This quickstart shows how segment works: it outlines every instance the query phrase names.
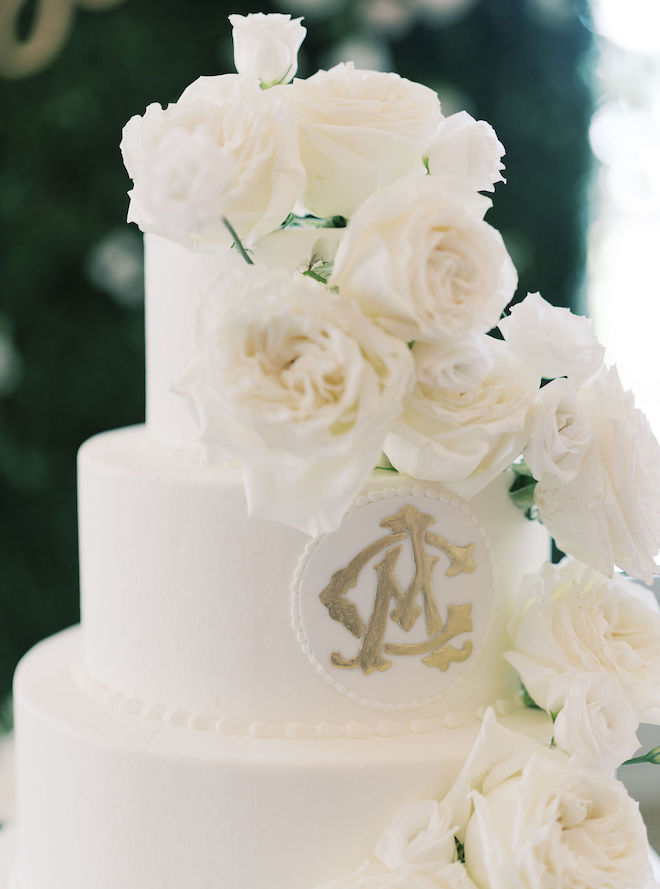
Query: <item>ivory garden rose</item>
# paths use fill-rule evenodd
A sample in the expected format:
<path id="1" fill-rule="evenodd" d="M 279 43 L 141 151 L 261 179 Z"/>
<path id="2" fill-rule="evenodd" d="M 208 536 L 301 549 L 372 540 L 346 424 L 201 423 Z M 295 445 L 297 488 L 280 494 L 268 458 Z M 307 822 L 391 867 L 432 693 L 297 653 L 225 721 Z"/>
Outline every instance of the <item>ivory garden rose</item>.
<path id="1" fill-rule="evenodd" d="M 660 724 L 660 610 L 651 592 L 627 580 L 611 580 L 575 560 L 566 558 L 557 566 L 546 564 L 540 574 L 526 578 L 518 610 L 511 623 L 513 647 L 505 656 L 517 671 L 533 700 L 546 711 L 558 708 L 561 700 L 557 698 L 557 678 L 565 676 L 566 683 L 584 673 L 611 676 L 617 680 L 640 720 Z"/>
<path id="2" fill-rule="evenodd" d="M 303 201 L 309 211 L 320 217 L 339 215 L 350 217 L 368 196 L 410 173 L 424 174 L 424 157 L 435 136 L 442 117 L 437 93 L 422 85 L 406 80 L 395 74 L 356 69 L 352 63 L 342 63 L 326 71 L 320 71 L 305 80 L 296 79 L 284 94 L 299 124 L 301 153 L 308 179 Z"/>
<path id="3" fill-rule="evenodd" d="M 498 724 L 492 711 L 487 712 L 479 735 L 457 779 L 442 803 L 449 806 L 452 820 L 460 825 L 457 836 L 464 843 L 465 867 L 479 889 L 636 889 L 651 881 L 646 832 L 636 803 L 630 798 L 622 784 L 606 774 L 577 765 L 565 755 Z"/>
<path id="4" fill-rule="evenodd" d="M 492 191 L 496 183 L 504 180 L 501 171 L 505 168 L 501 161 L 504 154 L 504 149 L 491 125 L 484 121 L 477 121 L 463 110 L 443 119 L 435 139 L 427 152 L 427 166 L 430 174 L 456 178 L 475 191 Z"/>
<path id="5" fill-rule="evenodd" d="M 230 247 L 233 239 L 223 220 L 228 219 L 240 238 L 250 245 L 260 237 L 277 228 L 291 210 L 304 188 L 305 176 L 298 149 L 296 124 L 275 90 L 262 91 L 257 81 L 248 76 L 227 74 L 200 78 L 188 87 L 177 102 L 164 109 L 151 104 L 143 117 L 135 116 L 125 125 L 121 147 L 126 167 L 134 183 L 128 217 L 146 231 L 156 233 L 189 247 L 215 249 Z"/>
<path id="6" fill-rule="evenodd" d="M 592 566 L 605 575 L 612 576 L 615 565 L 649 584 L 656 569 L 655 560 L 660 540 L 660 447 L 644 414 L 636 408 L 632 394 L 624 390 L 616 368 L 603 367 L 599 374 L 577 390 L 575 417 L 583 416 L 572 425 L 576 433 L 570 446 L 574 449 L 572 455 L 565 454 L 559 461 L 572 466 L 574 476 L 568 480 L 551 472 L 542 474 L 534 494 L 541 519 L 561 549 Z M 563 435 L 563 445 L 567 445 L 569 436 Z M 593 431 L 589 445 L 589 425 Z"/>
<path id="7" fill-rule="evenodd" d="M 455 841 L 456 826 L 452 823 L 450 809 L 435 800 L 425 800 L 406 805 L 398 812 L 379 840 L 372 859 L 366 862 L 353 874 L 323 885 L 320 889 L 476 889 L 462 864 L 457 859 L 457 849 Z"/>
<path id="8" fill-rule="evenodd" d="M 385 451 L 390 461 L 399 471 L 416 478 L 440 480 L 452 491 L 466 497 L 474 496 L 517 458 L 528 440 L 527 417 L 540 381 L 524 365 L 520 364 L 504 343 L 482 334 L 480 356 L 475 376 L 486 371 L 479 384 L 468 389 L 441 388 L 433 382 L 431 350 L 424 347 L 417 358 L 418 344 L 411 349 L 417 364 L 421 364 L 413 390 L 406 396 L 402 412 L 394 421 L 385 444 Z M 435 347 L 441 367 L 445 357 L 443 343 Z"/>
<path id="9" fill-rule="evenodd" d="M 517 283 L 517 274 L 500 234 L 482 218 L 485 206 L 480 195 L 464 191 L 459 182 L 438 177 L 407 177 L 366 200 L 351 219 L 337 255 L 332 281 L 346 298 L 357 302 L 364 312 L 393 334 L 407 340 L 433 342 L 489 330 L 497 324 L 504 308 L 513 297 Z"/>
<path id="10" fill-rule="evenodd" d="M 335 529 L 380 456 L 386 432 L 412 382 L 412 360 L 407 346 L 374 325 L 355 308 L 310 279 L 258 266 L 247 266 L 235 259 L 206 294 L 198 316 L 196 362 L 181 386 L 191 397 L 201 425 L 203 441 L 212 460 L 240 458 L 250 512 L 281 520 L 312 535 Z"/>
<path id="11" fill-rule="evenodd" d="M 230 15 L 229 20 L 233 28 L 234 57 L 236 70 L 259 81 L 264 89 L 292 80 L 298 69 L 298 51 L 306 34 L 306 29 L 302 26 L 300 18 L 292 20 L 290 15 L 257 13 L 245 16 L 239 15 Z"/>
<path id="12" fill-rule="evenodd" d="M 608 674 L 571 670 L 563 673 L 550 681 L 548 688 L 549 708 L 556 716 L 554 720 L 554 741 L 559 748 L 584 765 L 613 773 L 623 762 L 633 756 L 640 745 L 636 734 L 639 722 L 637 713 L 629 701 L 617 678 Z"/>

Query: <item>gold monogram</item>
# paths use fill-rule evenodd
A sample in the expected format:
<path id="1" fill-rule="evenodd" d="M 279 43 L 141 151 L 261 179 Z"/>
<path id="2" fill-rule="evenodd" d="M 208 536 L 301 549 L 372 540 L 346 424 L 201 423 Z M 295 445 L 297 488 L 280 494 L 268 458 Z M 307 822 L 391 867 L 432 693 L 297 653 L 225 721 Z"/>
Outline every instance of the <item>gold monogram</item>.
<path id="1" fill-rule="evenodd" d="M 426 665 L 446 671 L 452 663 L 470 658 L 473 648 L 472 642 L 468 639 L 459 650 L 448 643 L 458 635 L 472 631 L 471 604 L 448 605 L 446 621 L 442 620 L 433 589 L 433 571 L 440 558 L 429 551 L 429 547 L 443 552 L 450 561 L 444 575 L 449 578 L 475 571 L 474 553 L 475 543 L 460 547 L 429 530 L 435 519 L 409 504 L 401 508 L 397 513 L 382 520 L 380 526 L 389 529 L 390 533 L 368 545 L 343 568 L 333 574 L 330 583 L 320 592 L 320 599 L 333 619 L 343 624 L 361 643 L 356 656 L 347 658 L 337 651 L 332 651 L 331 660 L 335 666 L 346 669 L 361 668 L 365 674 L 389 669 L 393 662 L 384 655 L 400 656 L 427 655 L 421 659 Z M 356 585 L 362 569 L 381 551 L 383 556 L 374 567 L 377 575 L 376 592 L 374 606 L 369 620 L 365 623 L 355 603 L 347 598 L 348 591 Z M 406 633 L 412 629 L 424 610 L 427 638 L 420 643 L 389 643 L 385 640 L 389 620 L 395 621 Z M 395 574 L 395 569 L 404 544 L 411 546 L 415 567 L 412 581 L 404 592 Z M 418 604 L 421 593 L 422 606 Z"/>

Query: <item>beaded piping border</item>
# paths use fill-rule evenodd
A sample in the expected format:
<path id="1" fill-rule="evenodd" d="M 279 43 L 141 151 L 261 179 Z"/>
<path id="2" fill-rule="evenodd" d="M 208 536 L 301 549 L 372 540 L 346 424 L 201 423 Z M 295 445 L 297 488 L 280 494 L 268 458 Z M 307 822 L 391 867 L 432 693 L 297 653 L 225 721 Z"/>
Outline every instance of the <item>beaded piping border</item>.
<path id="1" fill-rule="evenodd" d="M 373 709 L 396 710 L 419 708 L 438 701 L 450 691 L 455 692 L 466 680 L 474 670 L 478 662 L 477 651 L 471 665 L 456 681 L 452 686 L 435 695 L 416 700 L 391 703 L 364 697 L 340 683 L 317 659 L 305 636 L 299 604 L 299 591 L 303 573 L 314 550 L 325 535 L 309 541 L 297 565 L 291 587 L 291 609 L 292 623 L 298 642 L 318 674 L 331 686 L 339 692 L 363 706 Z M 431 489 L 416 486 L 414 487 L 384 488 L 375 490 L 358 497 L 348 513 L 352 513 L 371 503 L 396 497 L 425 497 L 443 502 L 466 515 L 481 537 L 488 559 L 488 565 L 491 589 L 496 590 L 490 542 L 482 523 L 461 498 Z M 497 607 L 497 601 L 494 597 L 487 624 L 481 639 L 482 644 L 490 634 Z"/>
<path id="2" fill-rule="evenodd" d="M 104 705 L 112 707 L 120 714 L 199 731 L 228 735 L 251 736 L 257 738 L 285 738 L 297 740 L 322 740 L 388 738 L 409 735 L 423 735 L 446 729 L 460 728 L 484 717 L 489 706 L 493 706 L 498 714 L 504 716 L 523 706 L 519 696 L 515 694 L 488 704 L 482 704 L 470 711 L 449 712 L 438 718 L 416 718 L 403 723 L 384 719 L 377 722 L 351 721 L 343 724 L 339 723 L 325 722 L 315 724 L 298 722 L 279 723 L 256 720 L 252 721 L 206 713 L 201 713 L 178 707 L 170 708 L 128 697 L 107 687 L 90 675 L 80 659 L 76 659 L 73 665 L 74 680 L 82 691 L 101 700 Z"/>

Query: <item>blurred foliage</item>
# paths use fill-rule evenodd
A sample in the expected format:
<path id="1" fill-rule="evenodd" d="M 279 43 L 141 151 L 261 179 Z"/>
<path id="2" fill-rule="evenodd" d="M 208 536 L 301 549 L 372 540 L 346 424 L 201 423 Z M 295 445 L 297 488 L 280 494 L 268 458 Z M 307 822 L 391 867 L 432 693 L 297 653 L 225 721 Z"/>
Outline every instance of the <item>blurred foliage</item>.
<path id="1" fill-rule="evenodd" d="M 103 429 L 140 422 L 144 416 L 143 323 L 139 286 L 135 285 L 139 239 L 124 224 L 129 184 L 117 149 L 122 125 L 151 101 L 173 101 L 196 76 L 233 70 L 228 13 L 255 11 L 241 1 L 228 7 L 217 0 L 132 0 L 110 12 L 77 14 L 74 32 L 58 58 L 45 72 L 24 80 L 0 82 L 0 506 L 0 696 L 8 691 L 16 659 L 40 638 L 78 620 L 75 490 L 75 449 L 85 438 Z M 582 2 L 557 20 L 545 20 L 532 0 L 485 0 L 446 28 L 421 19 L 388 47 L 394 68 L 405 76 L 430 84 L 444 97 L 459 94 L 470 113 L 491 121 L 507 149 L 507 186 L 499 186 L 490 220 L 503 231 L 521 274 L 521 291 L 540 289 L 555 304 L 576 305 L 584 261 L 585 188 L 590 162 L 586 133 L 591 111 L 589 80 L 591 38 Z M 349 35 L 377 36 L 364 21 L 365 0 L 341 1 L 333 17 L 311 20 L 299 72 L 305 76 L 328 61 L 336 45 Z M 261 2 L 263 12 L 276 8 Z"/>

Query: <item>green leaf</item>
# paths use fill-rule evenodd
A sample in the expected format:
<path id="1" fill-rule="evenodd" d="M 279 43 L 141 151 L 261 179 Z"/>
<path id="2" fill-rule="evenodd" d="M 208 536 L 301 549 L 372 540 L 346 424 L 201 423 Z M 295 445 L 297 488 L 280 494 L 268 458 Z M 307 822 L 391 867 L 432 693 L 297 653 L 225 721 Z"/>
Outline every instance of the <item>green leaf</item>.
<path id="1" fill-rule="evenodd" d="M 457 837 L 454 837 L 458 860 L 463 863 L 465 862 L 465 857 L 464 844 L 459 841 Z"/>
<path id="2" fill-rule="evenodd" d="M 542 710 L 529 693 L 525 686 L 521 682 L 521 695 L 524 706 L 529 709 Z"/>
<path id="3" fill-rule="evenodd" d="M 653 748 L 645 754 L 643 754 L 625 761 L 622 765 L 645 763 L 657 765 L 660 765 L 660 746 Z"/>

